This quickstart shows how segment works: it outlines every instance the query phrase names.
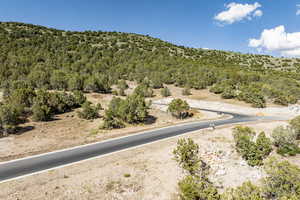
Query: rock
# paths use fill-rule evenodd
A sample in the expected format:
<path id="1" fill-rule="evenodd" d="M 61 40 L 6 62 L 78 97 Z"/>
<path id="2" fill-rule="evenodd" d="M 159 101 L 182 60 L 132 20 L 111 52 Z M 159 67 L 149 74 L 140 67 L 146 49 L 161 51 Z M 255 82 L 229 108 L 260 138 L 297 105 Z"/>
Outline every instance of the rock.
<path id="1" fill-rule="evenodd" d="M 225 173 L 227 172 L 223 169 L 218 170 L 215 174 L 215 175 L 220 176 L 227 174 Z"/>
<path id="2" fill-rule="evenodd" d="M 239 166 L 247 166 L 247 165 L 246 161 L 242 160 L 239 164 L 241 165 Z"/>

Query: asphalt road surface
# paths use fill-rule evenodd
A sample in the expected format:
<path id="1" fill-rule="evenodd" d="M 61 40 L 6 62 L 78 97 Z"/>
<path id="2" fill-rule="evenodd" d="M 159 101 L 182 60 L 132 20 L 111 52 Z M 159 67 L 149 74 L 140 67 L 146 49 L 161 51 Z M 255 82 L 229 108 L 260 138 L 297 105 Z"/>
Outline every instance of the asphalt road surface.
<path id="1" fill-rule="evenodd" d="M 95 157 L 141 145 L 167 138 L 184 134 L 189 132 L 207 128 L 211 126 L 217 126 L 236 123 L 263 120 L 275 120 L 271 117 L 264 117 L 250 116 L 233 113 L 215 111 L 211 110 L 205 110 L 233 116 L 231 118 L 211 121 L 203 122 L 196 122 L 183 124 L 149 131 L 143 132 L 142 133 L 115 139 L 109 140 L 88 145 L 80 146 L 60 151 L 49 153 L 39 155 L 21 159 L 0 163 L 0 182 L 35 173 L 73 163 Z"/>

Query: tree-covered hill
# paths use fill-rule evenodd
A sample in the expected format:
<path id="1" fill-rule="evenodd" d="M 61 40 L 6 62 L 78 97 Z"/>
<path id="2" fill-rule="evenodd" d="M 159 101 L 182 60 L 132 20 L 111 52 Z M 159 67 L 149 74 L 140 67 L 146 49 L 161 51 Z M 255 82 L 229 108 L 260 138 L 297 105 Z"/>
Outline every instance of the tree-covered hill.
<path id="1" fill-rule="evenodd" d="M 60 90 L 78 90 L 98 92 L 110 92 L 110 86 L 120 79 L 133 80 L 140 82 L 146 80 L 151 82 L 152 87 L 158 88 L 165 84 L 175 84 L 182 87 L 189 87 L 197 89 L 210 88 L 211 92 L 219 93 L 225 98 L 236 98 L 253 104 L 258 107 L 264 107 L 267 100 L 282 104 L 295 103 L 300 97 L 299 77 L 300 67 L 300 59 L 276 58 L 270 56 L 245 54 L 213 50 L 196 49 L 177 46 L 167 42 L 147 36 L 129 33 L 93 31 L 77 32 L 64 31 L 28 24 L 12 22 L 1 22 L 0 27 L 0 79 L 2 88 L 11 89 L 22 87 L 42 88 Z"/>

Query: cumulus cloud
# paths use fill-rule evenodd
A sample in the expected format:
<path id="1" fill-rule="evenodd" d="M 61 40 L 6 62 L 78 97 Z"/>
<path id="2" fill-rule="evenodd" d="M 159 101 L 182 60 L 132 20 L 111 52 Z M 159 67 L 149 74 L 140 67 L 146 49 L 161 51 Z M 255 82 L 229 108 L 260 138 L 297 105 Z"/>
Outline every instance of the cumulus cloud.
<path id="1" fill-rule="evenodd" d="M 297 8 L 296 15 L 300 15 L 300 4 L 297 4 L 296 6 Z"/>
<path id="2" fill-rule="evenodd" d="M 287 33 L 284 26 L 282 25 L 271 29 L 265 29 L 261 34 L 260 38 L 258 39 L 250 39 L 249 42 L 249 46 L 252 47 L 259 49 L 257 50 L 274 51 L 279 52 L 281 55 L 286 56 L 295 56 L 299 57 L 300 55 L 300 32 Z"/>
<path id="3" fill-rule="evenodd" d="M 253 16 L 254 17 L 259 17 L 263 15 L 263 11 L 257 9 L 261 7 L 262 6 L 258 3 L 250 4 L 241 4 L 233 2 L 224 6 L 228 9 L 217 14 L 214 18 L 216 20 L 224 24 L 231 24 L 235 22 L 242 21 L 240 20 L 246 19 L 251 20 Z"/>
<path id="4" fill-rule="evenodd" d="M 264 13 L 260 10 L 256 10 L 253 14 L 253 16 L 257 17 L 261 17 L 263 14 Z"/>

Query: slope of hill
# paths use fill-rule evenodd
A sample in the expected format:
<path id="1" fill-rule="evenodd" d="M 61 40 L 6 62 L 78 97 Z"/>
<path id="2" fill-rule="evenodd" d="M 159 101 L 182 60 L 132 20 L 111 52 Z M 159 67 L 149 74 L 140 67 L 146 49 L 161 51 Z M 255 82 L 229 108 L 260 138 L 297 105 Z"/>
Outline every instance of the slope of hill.
<path id="1" fill-rule="evenodd" d="M 197 49 L 174 45 L 152 37 L 129 33 L 92 31 L 78 32 L 65 31 L 28 24 L 12 22 L 1 22 L 0 27 L 0 39 L 1 43 L 0 52 L 0 80 L 3 88 L 17 88 L 24 85 L 36 88 L 42 88 L 62 90 L 79 90 L 99 92 L 110 92 L 110 86 L 120 79 L 134 80 L 140 83 L 147 78 L 155 89 L 167 84 L 173 84 L 183 87 L 190 87 L 200 90 L 211 86 L 211 91 L 222 94 L 223 98 L 237 98 L 244 101 L 249 102 L 258 107 L 263 107 L 267 99 L 283 105 L 296 102 L 300 97 L 299 81 L 300 59 L 276 58 L 264 55 L 254 55 L 212 50 Z"/>

